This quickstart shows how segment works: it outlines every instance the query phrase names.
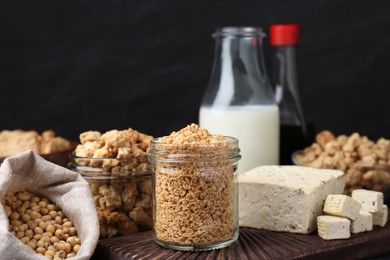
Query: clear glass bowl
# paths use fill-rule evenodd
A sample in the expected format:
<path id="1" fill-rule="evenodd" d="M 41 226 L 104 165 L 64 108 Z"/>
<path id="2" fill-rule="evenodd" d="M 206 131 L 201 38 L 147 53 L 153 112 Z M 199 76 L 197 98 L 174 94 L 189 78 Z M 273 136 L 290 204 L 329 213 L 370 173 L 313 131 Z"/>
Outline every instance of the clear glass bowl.
<path id="1" fill-rule="evenodd" d="M 134 158 L 119 159 L 107 158 L 91 158 L 75 156 L 74 152 L 70 154 L 70 162 L 68 166 L 72 170 L 81 174 L 88 183 L 92 192 L 99 218 L 100 230 L 100 238 L 109 238 L 118 235 L 124 235 L 151 229 L 153 225 L 152 212 L 153 201 L 152 196 L 152 188 L 151 171 L 148 163 L 142 164 L 134 162 Z"/>

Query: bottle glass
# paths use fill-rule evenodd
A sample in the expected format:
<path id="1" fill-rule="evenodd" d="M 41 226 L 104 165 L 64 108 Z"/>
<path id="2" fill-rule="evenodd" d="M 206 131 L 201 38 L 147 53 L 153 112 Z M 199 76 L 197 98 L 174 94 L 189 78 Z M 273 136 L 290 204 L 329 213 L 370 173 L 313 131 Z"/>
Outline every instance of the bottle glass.
<path id="1" fill-rule="evenodd" d="M 299 41 L 299 35 L 300 29 L 299 25 L 293 24 L 275 25 L 271 26 L 271 44 L 273 48 L 272 62 L 273 68 L 272 78 L 275 89 L 275 98 L 279 107 L 280 113 L 280 164 L 292 164 L 291 157 L 294 152 L 309 145 L 314 137 L 314 128 L 313 124 L 308 122 L 305 115 L 298 85 L 297 74 L 296 52 Z"/>
<path id="2" fill-rule="evenodd" d="M 201 127 L 207 129 L 214 134 L 218 134 L 236 137 L 239 141 L 242 157 L 239 167 L 239 172 L 244 172 L 259 165 L 278 164 L 279 156 L 279 110 L 275 100 L 274 93 L 265 69 L 262 48 L 262 41 L 264 34 L 260 27 L 225 27 L 217 29 L 215 34 L 216 46 L 213 69 L 201 106 L 199 116 L 199 123 Z"/>

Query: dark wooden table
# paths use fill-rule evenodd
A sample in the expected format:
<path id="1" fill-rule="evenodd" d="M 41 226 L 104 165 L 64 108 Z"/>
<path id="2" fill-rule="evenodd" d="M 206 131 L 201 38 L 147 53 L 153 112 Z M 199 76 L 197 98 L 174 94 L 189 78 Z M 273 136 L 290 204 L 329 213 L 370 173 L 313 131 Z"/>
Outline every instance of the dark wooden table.
<path id="1" fill-rule="evenodd" d="M 318 236 L 316 232 L 309 235 L 275 232 L 250 228 L 240 228 L 240 235 L 238 241 L 229 247 L 218 250 L 198 252 L 189 252 L 164 249 L 153 242 L 151 230 L 144 232 L 132 235 L 100 240 L 93 256 L 92 260 L 108 259 L 112 260 L 127 259 L 218 259 L 241 259 L 245 260 L 262 259 L 351 259 L 358 259 L 388 255 L 390 260 L 390 222 L 384 227 L 374 227 L 373 231 L 356 234 L 352 234 L 351 239 L 325 241 Z"/>

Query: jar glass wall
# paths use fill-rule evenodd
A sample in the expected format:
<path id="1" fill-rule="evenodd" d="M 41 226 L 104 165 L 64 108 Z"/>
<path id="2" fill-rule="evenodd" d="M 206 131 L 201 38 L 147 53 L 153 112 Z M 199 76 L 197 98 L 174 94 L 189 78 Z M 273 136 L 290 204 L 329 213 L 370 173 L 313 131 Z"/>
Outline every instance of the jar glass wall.
<path id="1" fill-rule="evenodd" d="M 230 137 L 224 137 L 225 142 L 205 144 L 169 144 L 159 143 L 157 139 L 152 140 L 149 152 L 149 158 L 153 171 L 153 188 L 154 192 L 153 217 L 154 223 L 153 238 L 160 246 L 178 250 L 210 250 L 225 247 L 237 240 L 238 236 L 238 189 L 236 177 L 238 161 L 240 158 L 237 139 Z"/>
<path id="2" fill-rule="evenodd" d="M 152 188 L 151 171 L 149 167 L 135 169 L 133 166 L 132 158 L 123 159 L 79 157 L 71 153 L 69 168 L 81 174 L 84 179 L 88 182 L 92 193 L 99 218 L 100 232 L 100 238 L 109 238 L 118 235 L 124 235 L 152 229 L 153 224 L 152 215 Z"/>

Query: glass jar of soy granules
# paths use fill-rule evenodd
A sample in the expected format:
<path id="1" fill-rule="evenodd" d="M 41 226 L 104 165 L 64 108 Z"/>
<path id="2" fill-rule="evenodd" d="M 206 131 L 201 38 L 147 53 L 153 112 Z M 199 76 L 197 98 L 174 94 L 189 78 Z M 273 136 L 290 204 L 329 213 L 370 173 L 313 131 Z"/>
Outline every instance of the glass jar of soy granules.
<path id="1" fill-rule="evenodd" d="M 206 130 L 192 124 L 181 130 L 170 135 L 152 140 L 149 151 L 149 158 L 153 171 L 153 217 L 154 223 L 153 238 L 156 243 L 164 247 L 179 250 L 209 250 L 226 247 L 238 239 L 238 190 L 236 178 L 238 161 L 241 157 L 239 153 L 238 140 L 232 137 L 212 135 Z"/>

